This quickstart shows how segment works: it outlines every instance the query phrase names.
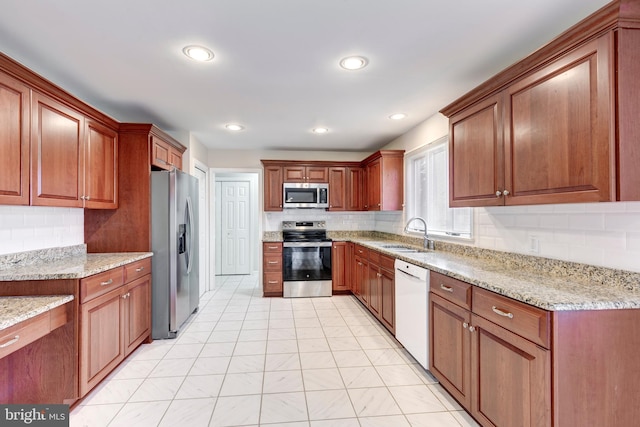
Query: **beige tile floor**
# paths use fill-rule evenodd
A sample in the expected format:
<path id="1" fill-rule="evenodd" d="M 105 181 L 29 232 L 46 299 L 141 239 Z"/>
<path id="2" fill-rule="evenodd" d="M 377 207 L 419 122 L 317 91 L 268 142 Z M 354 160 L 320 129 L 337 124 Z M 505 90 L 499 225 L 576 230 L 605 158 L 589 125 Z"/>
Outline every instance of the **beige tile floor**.
<path id="1" fill-rule="evenodd" d="M 257 276 L 216 276 L 215 290 L 206 293 L 201 300 L 200 308 L 175 340 L 161 340 L 141 346 L 71 412 L 70 425 L 94 427 L 200 426 L 377 427 L 389 426 L 464 427 L 477 425 L 441 387 L 352 296 L 334 296 L 330 298 L 262 298 Z"/>

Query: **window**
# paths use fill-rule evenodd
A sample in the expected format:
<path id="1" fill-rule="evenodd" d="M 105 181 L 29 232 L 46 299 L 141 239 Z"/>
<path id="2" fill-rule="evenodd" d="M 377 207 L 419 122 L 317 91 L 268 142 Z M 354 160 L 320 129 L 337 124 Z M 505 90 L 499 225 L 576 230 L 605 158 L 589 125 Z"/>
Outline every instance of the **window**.
<path id="1" fill-rule="evenodd" d="M 448 139 L 445 137 L 408 155 L 406 159 L 407 171 L 406 201 L 408 219 L 416 216 L 424 218 L 427 223 L 429 236 L 441 236 L 470 239 L 472 231 L 472 208 L 449 208 L 449 178 Z M 417 220 L 411 223 L 409 231 L 424 232 L 423 224 Z"/>

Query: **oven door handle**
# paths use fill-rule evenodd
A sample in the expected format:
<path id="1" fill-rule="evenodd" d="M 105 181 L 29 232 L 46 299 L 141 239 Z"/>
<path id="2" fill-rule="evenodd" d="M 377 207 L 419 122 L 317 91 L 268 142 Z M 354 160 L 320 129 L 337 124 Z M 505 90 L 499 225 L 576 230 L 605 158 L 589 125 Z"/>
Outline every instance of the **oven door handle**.
<path id="1" fill-rule="evenodd" d="M 326 242 L 285 242 L 283 243 L 283 247 L 290 247 L 294 248 L 297 247 L 331 247 L 333 242 L 329 242 L 325 241 Z"/>

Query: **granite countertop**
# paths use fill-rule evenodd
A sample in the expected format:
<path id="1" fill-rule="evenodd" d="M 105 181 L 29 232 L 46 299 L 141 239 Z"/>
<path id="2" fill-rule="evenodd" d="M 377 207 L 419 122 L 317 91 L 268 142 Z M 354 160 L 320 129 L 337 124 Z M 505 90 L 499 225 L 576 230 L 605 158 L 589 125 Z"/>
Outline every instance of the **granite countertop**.
<path id="1" fill-rule="evenodd" d="M 58 295 L 54 296 L 30 296 L 8 297 L 0 297 L 0 331 L 4 330 L 19 323 L 51 310 L 74 299 L 73 295 Z"/>
<path id="2" fill-rule="evenodd" d="M 46 280 L 69 279 L 79 279 L 128 264 L 132 262 L 151 257 L 154 253 L 148 252 L 129 252 L 127 253 L 79 253 L 64 257 L 49 259 L 39 259 L 29 263 L 19 262 L 12 264 L 6 263 L 0 266 L 0 281 Z"/>
<path id="3" fill-rule="evenodd" d="M 561 268 L 530 268 L 516 264 L 506 255 L 504 260 L 474 257 L 443 251 L 426 251 L 418 247 L 419 251 L 414 253 L 401 252 L 380 247 L 392 243 L 403 243 L 392 240 L 375 240 L 364 238 L 351 238 L 346 239 L 408 262 L 446 275 L 531 305 L 550 311 L 620 309 L 640 309 L 640 284 L 637 280 L 638 273 L 610 270 L 611 274 L 607 276 L 605 269 L 585 265 L 575 264 L 570 267 L 575 271 L 568 272 Z M 561 265 L 562 261 L 546 260 L 549 264 L 556 263 Z"/>

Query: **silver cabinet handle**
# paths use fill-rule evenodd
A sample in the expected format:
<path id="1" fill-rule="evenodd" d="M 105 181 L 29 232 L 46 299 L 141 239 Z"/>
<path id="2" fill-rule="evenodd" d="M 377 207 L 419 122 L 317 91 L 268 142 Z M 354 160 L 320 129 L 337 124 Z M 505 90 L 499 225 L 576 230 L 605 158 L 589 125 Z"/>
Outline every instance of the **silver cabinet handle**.
<path id="1" fill-rule="evenodd" d="M 10 340 L 5 343 L 0 345 L 0 348 L 5 348 L 15 343 L 19 340 L 20 336 L 18 335 L 17 335 L 12 339 Z"/>
<path id="2" fill-rule="evenodd" d="M 268 281 L 269 284 L 276 284 L 279 282 L 277 281 Z"/>
<path id="3" fill-rule="evenodd" d="M 502 196 L 502 192 L 498 190 L 499 191 L 496 191 L 495 195 L 497 196 L 495 197 L 500 197 Z"/>
<path id="4" fill-rule="evenodd" d="M 277 264 L 280 262 L 278 261 L 268 261 L 268 264 Z"/>
<path id="5" fill-rule="evenodd" d="M 470 332 L 474 332 L 476 329 L 475 327 L 471 326 L 469 326 L 469 330 Z"/>
<path id="6" fill-rule="evenodd" d="M 268 249 L 278 249 L 278 246 L 268 246 Z"/>
<path id="7" fill-rule="evenodd" d="M 513 320 L 514 316 L 511 312 L 506 312 L 500 309 L 495 306 L 492 306 L 492 311 L 497 314 L 501 316 L 506 317 Z"/>
<path id="8" fill-rule="evenodd" d="M 113 279 L 110 279 L 106 281 L 100 283 L 101 286 L 107 286 L 112 284 L 113 283 Z"/>
<path id="9" fill-rule="evenodd" d="M 454 289 L 451 287 L 445 285 L 441 283 L 440 286 L 441 289 L 447 292 L 452 293 L 454 292 Z"/>
<path id="10" fill-rule="evenodd" d="M 140 272 L 144 270 L 144 267 L 139 267 L 138 269 L 137 267 L 135 271 L 137 272 Z"/>
<path id="11" fill-rule="evenodd" d="M 377 275 L 377 277 L 382 277 L 382 274 L 380 273 L 376 273 Z"/>
<path id="12" fill-rule="evenodd" d="M 463 323 L 463 328 L 466 329 L 469 327 L 469 324 L 466 322 Z"/>
<path id="13" fill-rule="evenodd" d="M 505 197 L 509 195 L 511 193 L 507 190 L 504 190 L 503 193 Z"/>

